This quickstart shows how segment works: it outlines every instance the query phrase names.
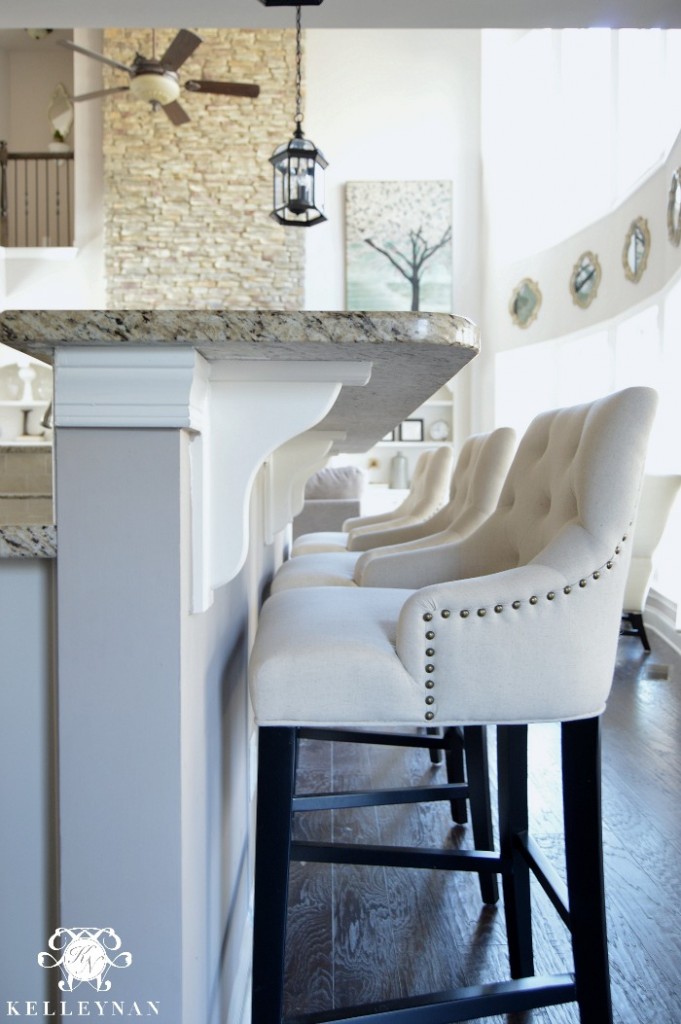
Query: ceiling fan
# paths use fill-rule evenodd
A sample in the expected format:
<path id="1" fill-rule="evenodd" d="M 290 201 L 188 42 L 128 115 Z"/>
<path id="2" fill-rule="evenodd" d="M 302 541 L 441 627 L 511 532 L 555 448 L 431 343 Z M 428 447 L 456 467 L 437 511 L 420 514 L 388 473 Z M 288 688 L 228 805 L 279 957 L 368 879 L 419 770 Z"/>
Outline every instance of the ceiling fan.
<path id="1" fill-rule="evenodd" d="M 129 91 L 134 97 L 149 102 L 153 109 L 162 108 L 175 126 L 187 123 L 191 119 L 178 101 L 181 90 L 178 70 L 202 42 L 202 38 L 187 29 L 180 29 L 159 60 L 155 55 L 155 33 L 152 29 L 152 55 L 151 59 L 137 52 L 131 65 L 127 65 L 114 59 L 81 46 L 69 40 L 60 40 L 61 44 L 74 51 L 124 71 L 130 76 L 130 84 L 95 91 L 73 97 L 74 102 L 78 102 Z M 198 79 L 185 81 L 184 88 L 190 92 L 252 97 L 258 97 L 260 90 L 259 85 Z"/>

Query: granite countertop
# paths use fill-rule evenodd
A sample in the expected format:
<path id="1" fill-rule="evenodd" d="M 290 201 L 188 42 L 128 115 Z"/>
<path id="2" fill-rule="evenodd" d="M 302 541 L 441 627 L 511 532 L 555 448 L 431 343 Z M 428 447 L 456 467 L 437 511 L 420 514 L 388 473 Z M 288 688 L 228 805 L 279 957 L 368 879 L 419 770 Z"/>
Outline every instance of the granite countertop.
<path id="1" fill-rule="evenodd" d="M 53 523 L 43 525 L 0 525 L 0 559 L 7 558 L 55 558 L 57 551 L 57 530 Z"/>
<path id="2" fill-rule="evenodd" d="M 29 311 L 11 310 L 0 314 L 0 342 L 50 363 L 60 351 L 71 348 L 192 347 L 209 362 L 238 360 L 299 361 L 346 361 L 371 363 L 371 378 L 365 387 L 343 387 L 331 411 L 318 425 L 318 429 L 345 433 L 345 440 L 333 450 L 359 453 L 369 449 L 462 369 L 479 351 L 479 330 L 469 319 L 451 314 L 420 312 L 311 312 L 199 310 L 123 310 Z"/>
<path id="3" fill-rule="evenodd" d="M 26 310 L 11 310 L 0 313 L 0 342 L 51 364 L 61 349 L 190 346 L 209 362 L 237 360 L 310 361 L 344 361 L 372 363 L 371 379 L 366 386 L 342 388 L 335 405 L 317 428 L 346 434 L 337 451 L 365 452 L 459 372 L 479 351 L 479 330 L 469 319 L 451 314 L 420 312 L 341 312 L 189 310 Z M 54 557 L 56 553 L 56 527 L 52 524 L 29 526 L 0 525 L 0 557 Z"/>

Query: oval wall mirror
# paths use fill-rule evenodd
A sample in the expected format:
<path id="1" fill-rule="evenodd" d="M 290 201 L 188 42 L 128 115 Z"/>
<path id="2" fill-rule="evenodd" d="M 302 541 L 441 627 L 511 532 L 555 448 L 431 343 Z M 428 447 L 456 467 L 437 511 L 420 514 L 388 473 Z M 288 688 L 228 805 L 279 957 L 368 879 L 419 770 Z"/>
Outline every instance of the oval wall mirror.
<path id="1" fill-rule="evenodd" d="M 570 280 L 570 290 L 574 302 L 582 308 L 587 308 L 596 297 L 601 278 L 601 267 L 597 256 L 592 251 L 585 251 L 579 258 L 574 266 Z"/>
<path id="2" fill-rule="evenodd" d="M 673 172 L 669 191 L 667 209 L 667 221 L 669 238 L 673 245 L 678 246 L 681 242 L 681 166 Z"/>
<path id="3" fill-rule="evenodd" d="M 622 255 L 623 265 L 627 279 L 635 283 L 640 280 L 646 267 L 650 248 L 650 233 L 647 221 L 644 217 L 638 217 L 632 222 L 626 235 Z"/>
<path id="4" fill-rule="evenodd" d="M 542 302 L 542 295 L 537 282 L 525 277 L 515 288 L 511 297 L 509 308 L 513 322 L 520 327 L 526 328 L 536 319 Z"/>

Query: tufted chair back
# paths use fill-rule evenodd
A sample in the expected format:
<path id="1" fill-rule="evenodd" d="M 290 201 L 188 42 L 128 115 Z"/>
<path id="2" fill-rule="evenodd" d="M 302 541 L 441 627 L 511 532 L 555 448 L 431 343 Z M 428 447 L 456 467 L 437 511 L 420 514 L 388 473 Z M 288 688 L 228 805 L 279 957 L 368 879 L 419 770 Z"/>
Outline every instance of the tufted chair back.
<path id="1" fill-rule="evenodd" d="M 548 557 L 558 566 L 563 558 L 573 559 L 572 541 L 578 531 L 595 555 L 611 545 L 615 522 L 626 519 L 626 510 L 635 508 L 639 490 L 632 491 L 632 476 L 620 474 L 613 452 L 619 449 L 618 438 L 631 434 L 627 423 L 630 404 L 650 403 L 652 391 L 644 388 L 632 388 L 589 404 L 545 412 L 534 419 L 521 440 L 503 486 L 496 510 L 476 532 L 456 547 L 456 576 L 479 576 L 531 563 L 542 552 L 542 562 Z M 642 459 L 646 446 L 640 445 Z M 634 454 L 638 448 L 633 437 Z"/>
<path id="2" fill-rule="evenodd" d="M 515 433 L 511 428 L 503 427 L 486 434 L 471 435 L 462 446 L 451 480 L 449 502 L 436 514 L 422 523 L 401 528 L 397 526 L 380 538 L 380 546 L 364 552 L 355 565 L 353 578 L 358 585 L 375 586 L 421 586 L 430 582 L 430 566 L 438 560 L 437 547 L 463 539 L 478 528 L 497 506 L 500 494 L 514 451 Z"/>
<path id="3" fill-rule="evenodd" d="M 426 474 L 431 458 L 435 452 L 431 450 L 425 450 L 419 457 L 413 470 L 409 491 L 398 507 L 388 512 L 367 516 L 348 517 L 343 524 L 343 531 L 348 532 L 354 529 L 369 526 L 375 526 L 381 523 L 404 515 L 408 515 L 419 500 L 425 481 Z"/>
<path id="4" fill-rule="evenodd" d="M 484 707 L 488 714 L 491 695 L 501 721 L 563 720 L 601 713 L 611 684 L 625 584 L 631 556 L 633 525 L 639 497 L 648 438 L 656 404 L 656 393 L 649 388 L 630 388 L 589 404 L 542 414 L 533 421 L 519 445 L 495 512 L 469 537 L 441 550 L 441 583 L 418 590 L 402 609 L 397 642 L 398 655 L 413 675 L 424 674 L 422 643 L 414 643 L 413 622 L 447 617 L 452 627 L 439 631 L 437 653 L 469 692 L 453 687 L 430 713 L 435 721 L 464 714 L 479 722 L 483 706 L 477 697 L 481 664 L 495 684 L 485 695 Z"/>
<path id="5" fill-rule="evenodd" d="M 441 530 L 452 524 L 463 535 L 468 534 L 467 519 L 481 512 L 487 515 L 494 506 L 499 495 L 500 477 L 510 461 L 515 441 L 515 432 L 510 428 L 502 427 L 488 434 L 471 435 L 462 446 L 450 484 L 450 500 L 437 516 L 442 519 Z"/>
<path id="6" fill-rule="evenodd" d="M 429 453 L 429 457 L 424 470 L 409 493 L 414 497 L 405 513 L 404 504 L 393 512 L 391 518 L 385 525 L 400 525 L 425 521 L 441 509 L 447 500 L 452 470 L 453 454 L 451 447 L 443 446 Z M 347 547 L 348 551 L 362 550 L 375 546 L 374 539 L 364 540 L 379 535 L 383 525 L 375 522 L 368 525 L 363 524 L 350 529 Z"/>

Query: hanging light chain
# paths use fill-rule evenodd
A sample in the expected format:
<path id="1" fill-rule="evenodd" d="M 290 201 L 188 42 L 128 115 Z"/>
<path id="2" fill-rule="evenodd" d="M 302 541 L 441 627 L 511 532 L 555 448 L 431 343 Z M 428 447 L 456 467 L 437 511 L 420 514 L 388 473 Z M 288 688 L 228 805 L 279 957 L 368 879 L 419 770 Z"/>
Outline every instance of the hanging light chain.
<path id="1" fill-rule="evenodd" d="M 297 127 L 301 127 L 302 121 L 302 57 L 301 34 L 301 6 L 299 3 L 296 8 L 296 109 L 295 120 Z"/>

